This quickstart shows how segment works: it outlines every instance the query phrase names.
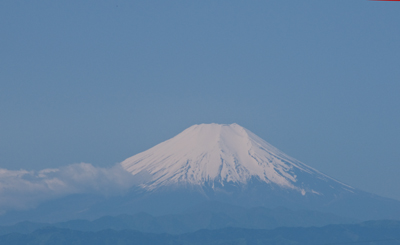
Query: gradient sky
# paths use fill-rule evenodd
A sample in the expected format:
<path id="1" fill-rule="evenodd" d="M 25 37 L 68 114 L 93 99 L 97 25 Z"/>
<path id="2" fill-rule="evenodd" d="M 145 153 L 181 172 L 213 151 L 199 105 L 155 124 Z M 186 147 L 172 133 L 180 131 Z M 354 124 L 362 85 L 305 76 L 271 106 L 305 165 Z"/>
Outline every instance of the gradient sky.
<path id="1" fill-rule="evenodd" d="M 37 170 L 84 162 L 99 166 L 110 166 L 172 137 L 193 124 L 206 123 L 236 123 L 248 129 L 289 155 L 339 180 L 358 188 L 385 196 L 400 199 L 400 3 L 359 0 L 293 1 L 86 1 L 33 1 L 1 0 L 0 5 L 0 168 Z"/>

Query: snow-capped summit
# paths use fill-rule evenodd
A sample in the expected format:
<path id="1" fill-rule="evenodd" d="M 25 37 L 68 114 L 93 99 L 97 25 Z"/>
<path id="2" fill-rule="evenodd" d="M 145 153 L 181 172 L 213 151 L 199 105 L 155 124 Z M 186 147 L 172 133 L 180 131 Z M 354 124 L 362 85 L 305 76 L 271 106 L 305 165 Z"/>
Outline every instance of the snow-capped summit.
<path id="1" fill-rule="evenodd" d="M 288 156 L 248 130 L 236 124 L 201 124 L 191 126 L 176 136 L 155 146 L 148 150 L 131 157 L 121 163 L 122 167 L 134 175 L 147 175 L 148 179 L 142 185 L 145 189 L 152 190 L 162 186 L 179 184 L 200 185 L 206 184 L 213 186 L 217 183 L 222 186 L 227 183 L 245 184 L 252 179 L 256 179 L 262 182 L 297 191 L 303 195 L 307 193 L 320 194 L 314 180 L 308 183 L 309 177 L 316 178 L 325 182 L 330 182 L 332 187 L 336 186 L 351 191 L 351 187 L 347 186 Z"/>

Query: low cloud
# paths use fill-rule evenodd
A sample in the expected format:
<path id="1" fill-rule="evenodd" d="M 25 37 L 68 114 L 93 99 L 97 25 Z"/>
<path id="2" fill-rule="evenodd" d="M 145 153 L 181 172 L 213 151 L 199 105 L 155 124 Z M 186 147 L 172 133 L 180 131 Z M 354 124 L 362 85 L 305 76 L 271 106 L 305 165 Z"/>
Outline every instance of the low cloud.
<path id="1" fill-rule="evenodd" d="M 129 188 L 136 184 L 135 178 L 118 164 L 110 168 L 100 168 L 87 163 L 78 163 L 55 169 L 45 169 L 38 171 L 14 170 L 0 169 L 0 212 L 5 212 L 12 209 L 17 210 L 33 208 L 44 201 L 72 194 L 83 193 L 96 193 L 102 195 L 121 195 L 129 190 Z"/>

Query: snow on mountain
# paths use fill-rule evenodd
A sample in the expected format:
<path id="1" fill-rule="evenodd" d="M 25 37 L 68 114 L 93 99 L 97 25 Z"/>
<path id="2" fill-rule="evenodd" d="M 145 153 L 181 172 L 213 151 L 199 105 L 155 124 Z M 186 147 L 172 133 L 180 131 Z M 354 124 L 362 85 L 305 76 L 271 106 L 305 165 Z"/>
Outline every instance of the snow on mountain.
<path id="1" fill-rule="evenodd" d="M 222 186 L 227 183 L 245 184 L 252 178 L 268 184 L 274 184 L 283 188 L 295 190 L 304 195 L 308 193 L 319 194 L 317 183 L 324 182 L 332 188 L 337 187 L 343 190 L 352 192 L 353 188 L 343 184 L 288 156 L 248 130 L 236 124 L 202 124 L 191 126 L 176 136 L 155 146 L 148 150 L 131 157 L 121 163 L 122 167 L 133 175 L 140 176 L 149 176 L 141 186 L 149 191 L 164 186 L 180 184 L 201 185 L 218 183 Z M 320 181 L 314 181 L 306 182 L 316 178 Z"/>

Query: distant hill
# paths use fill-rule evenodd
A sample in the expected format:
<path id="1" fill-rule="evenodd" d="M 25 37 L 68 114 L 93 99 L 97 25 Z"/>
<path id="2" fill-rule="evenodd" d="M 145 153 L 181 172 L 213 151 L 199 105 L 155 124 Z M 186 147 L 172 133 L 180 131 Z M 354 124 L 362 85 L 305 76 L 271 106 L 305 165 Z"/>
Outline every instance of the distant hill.
<path id="1" fill-rule="evenodd" d="M 330 225 L 322 227 L 300 228 L 289 228 L 287 227 L 270 230 L 254 229 L 232 228 L 227 228 L 215 230 L 202 230 L 190 233 L 179 235 L 159 234 L 145 233 L 129 230 L 116 231 L 108 229 L 96 232 L 90 232 L 78 231 L 53 227 L 41 229 L 29 234 L 10 233 L 6 235 L 0 236 L 0 244 L 15 245 L 27 244 L 32 245 L 65 245 L 69 244 L 80 245 L 101 245 L 116 244 L 120 245 L 131 244 L 136 244 L 147 245 L 151 244 L 188 245 L 198 245 L 203 244 L 218 245 L 227 244 L 236 245 L 258 244 L 281 245 L 326 245 L 355 244 L 396 245 L 400 244 L 400 222 L 396 221 L 373 221 L 350 225 Z"/>
<path id="2" fill-rule="evenodd" d="M 217 229 L 229 227 L 234 227 L 258 229 L 270 229 L 283 226 L 292 227 L 322 226 L 329 224 L 337 224 L 354 222 L 354 221 L 331 214 L 305 210 L 293 211 L 286 208 L 281 208 L 269 209 L 264 207 L 260 207 L 248 209 L 241 207 L 215 202 L 204 203 L 183 214 L 175 214 L 159 216 L 155 216 L 145 213 L 140 213 L 132 215 L 105 216 L 92 221 L 84 220 L 74 220 L 52 224 L 46 223 L 23 222 L 10 226 L 4 226 L 0 227 L 0 235 L 15 232 L 27 234 L 41 228 L 50 226 L 60 228 L 64 228 L 83 231 L 98 231 L 107 229 L 120 230 L 129 229 L 143 232 L 158 233 L 181 234 L 189 232 L 193 232 L 202 229 Z"/>

